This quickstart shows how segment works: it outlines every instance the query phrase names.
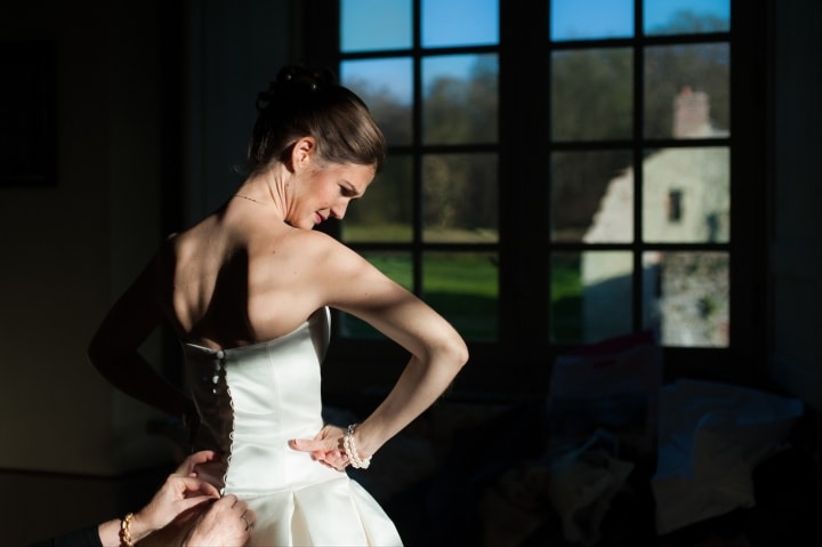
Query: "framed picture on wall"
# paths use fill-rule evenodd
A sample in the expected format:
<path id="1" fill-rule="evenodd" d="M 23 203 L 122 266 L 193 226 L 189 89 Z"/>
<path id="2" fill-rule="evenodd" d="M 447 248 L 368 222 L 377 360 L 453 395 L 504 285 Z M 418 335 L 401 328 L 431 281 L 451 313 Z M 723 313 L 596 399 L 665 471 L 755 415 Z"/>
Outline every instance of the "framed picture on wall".
<path id="1" fill-rule="evenodd" d="M 3 84 L 0 88 L 0 186 L 5 187 L 49 186 L 56 185 L 57 161 L 57 74 L 56 43 L 52 40 L 0 40 L 0 67 Z"/>

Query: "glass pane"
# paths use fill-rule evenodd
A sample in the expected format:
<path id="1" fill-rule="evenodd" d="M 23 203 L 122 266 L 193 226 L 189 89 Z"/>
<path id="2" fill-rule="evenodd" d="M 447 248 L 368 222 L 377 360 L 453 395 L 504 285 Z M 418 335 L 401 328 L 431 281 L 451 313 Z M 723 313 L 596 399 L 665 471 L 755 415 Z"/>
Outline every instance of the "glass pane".
<path id="1" fill-rule="evenodd" d="M 390 155 L 382 170 L 368 188 L 363 198 L 350 202 L 341 226 L 343 240 L 347 242 L 410 242 L 413 237 L 412 221 L 413 217 L 413 200 L 412 161 L 409 155 Z"/>
<path id="2" fill-rule="evenodd" d="M 632 94 L 632 51 L 628 48 L 608 48 L 565 51 L 557 51 L 552 54 L 552 89 L 551 94 L 552 136 L 556 140 L 628 139 L 632 134 L 633 99 Z"/>
<path id="3" fill-rule="evenodd" d="M 436 47 L 497 44 L 499 40 L 499 11 L 498 0 L 423 0 L 421 8 L 422 22 L 422 47 Z"/>
<path id="4" fill-rule="evenodd" d="M 412 259 L 410 253 L 373 251 L 360 254 L 387 276 L 410 291 L 413 285 L 413 270 Z M 350 338 L 385 339 L 384 335 L 363 321 L 351 315 L 343 313 L 341 314 L 340 335 Z"/>
<path id="5" fill-rule="evenodd" d="M 550 20 L 550 39 L 555 40 L 596 39 L 604 38 L 631 37 L 634 33 L 633 0 L 553 0 L 549 3 L 551 7 Z"/>
<path id="6" fill-rule="evenodd" d="M 367 105 L 385 135 L 389 145 L 406 145 L 412 142 L 412 97 L 413 81 L 412 60 L 408 58 L 393 58 L 390 59 L 343 61 L 340 69 L 341 83 L 359 95 Z"/>
<path id="7" fill-rule="evenodd" d="M 729 340 L 729 259 L 727 253 L 713 252 L 646 252 L 643 256 L 643 315 L 646 327 L 657 331 L 662 344 L 669 346 L 727 347 Z"/>
<path id="8" fill-rule="evenodd" d="M 729 70 L 730 60 L 728 43 L 706 44 L 647 47 L 645 53 L 645 136 L 651 138 L 691 138 L 724 137 L 729 135 Z"/>
<path id="9" fill-rule="evenodd" d="M 426 144 L 488 143 L 498 141 L 498 59 L 496 54 L 473 55 L 452 55 L 423 58 L 422 64 L 423 106 L 423 139 Z"/>
<path id="10" fill-rule="evenodd" d="M 412 0 L 340 0 L 340 27 L 341 48 L 342 52 L 390 49 L 412 48 Z"/>
<path id="11" fill-rule="evenodd" d="M 643 240 L 653 242 L 728 242 L 730 232 L 729 151 L 726 147 L 704 147 L 700 148 L 681 148 L 653 150 L 643 159 Z"/>
<path id="12" fill-rule="evenodd" d="M 730 31 L 730 0 L 644 0 L 644 34 L 651 35 L 684 34 L 692 33 L 721 32 Z"/>
<path id="13" fill-rule="evenodd" d="M 592 342 L 630 332 L 632 321 L 632 256 L 630 252 L 618 251 L 591 252 L 571 252 L 554 253 L 551 257 L 551 338 L 554 342 L 571 344 Z"/>
<path id="14" fill-rule="evenodd" d="M 426 242 L 498 242 L 498 225 L 497 156 L 493 154 L 446 154 L 423 156 L 423 237 Z"/>
<path id="15" fill-rule="evenodd" d="M 601 243 L 606 242 L 629 242 L 633 240 L 633 212 L 634 180 L 631 151 L 587 151 L 583 152 L 560 152 L 551 154 L 551 237 L 553 241 Z"/>
<path id="16" fill-rule="evenodd" d="M 427 303 L 452 323 L 462 336 L 471 340 L 495 340 L 497 336 L 498 314 L 497 310 L 498 290 L 498 256 L 492 253 L 460 253 L 428 252 L 423 255 L 423 297 Z"/>

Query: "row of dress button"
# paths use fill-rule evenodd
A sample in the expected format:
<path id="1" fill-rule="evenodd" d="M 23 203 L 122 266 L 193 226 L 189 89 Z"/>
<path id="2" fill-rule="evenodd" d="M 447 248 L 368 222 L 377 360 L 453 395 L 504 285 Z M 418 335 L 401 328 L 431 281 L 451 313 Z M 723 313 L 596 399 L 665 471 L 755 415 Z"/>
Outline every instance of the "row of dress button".
<path id="1" fill-rule="evenodd" d="M 212 389 L 212 394 L 216 396 L 218 391 L 216 387 L 220 379 L 220 375 L 225 376 L 225 353 L 223 350 L 219 350 L 216 354 L 218 360 L 215 364 L 215 375 L 211 378 L 214 385 Z M 220 489 L 220 496 L 225 495 L 226 489 L 226 484 L 228 480 L 228 471 L 232 461 L 234 434 L 233 429 L 227 434 L 230 442 L 228 453 L 226 457 L 226 468 L 222 478 L 223 485 Z M 229 398 L 229 403 L 233 405 L 231 400 Z"/>
<path id="2" fill-rule="evenodd" d="M 214 375 L 210 379 L 214 387 L 211 390 L 213 395 L 217 395 L 218 391 L 216 386 L 219 384 L 221 374 L 225 375 L 225 353 L 223 350 L 219 350 L 216 354 L 217 359 L 218 359 L 214 366 Z M 208 383 L 210 377 L 203 375 L 201 379 L 203 383 Z"/>

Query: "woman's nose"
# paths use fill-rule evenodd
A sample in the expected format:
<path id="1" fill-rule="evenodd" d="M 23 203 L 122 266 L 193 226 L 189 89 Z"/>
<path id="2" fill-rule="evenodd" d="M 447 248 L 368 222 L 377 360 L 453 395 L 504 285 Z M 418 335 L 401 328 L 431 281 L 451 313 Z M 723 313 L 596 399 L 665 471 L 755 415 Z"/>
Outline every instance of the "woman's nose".
<path id="1" fill-rule="evenodd" d="M 338 219 L 343 219 L 347 209 L 348 201 L 338 204 L 331 208 L 331 212 L 334 217 Z"/>

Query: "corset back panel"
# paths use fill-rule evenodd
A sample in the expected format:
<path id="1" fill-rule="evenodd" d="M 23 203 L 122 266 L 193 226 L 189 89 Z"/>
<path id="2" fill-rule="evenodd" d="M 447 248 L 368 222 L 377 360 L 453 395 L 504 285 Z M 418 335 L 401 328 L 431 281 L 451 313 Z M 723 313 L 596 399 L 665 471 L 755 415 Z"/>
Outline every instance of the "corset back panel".
<path id="1" fill-rule="evenodd" d="M 341 473 L 322 466 L 311 460 L 307 453 L 293 450 L 288 446 L 288 439 L 311 438 L 322 428 L 320 385 L 320 364 L 327 348 L 329 336 L 328 309 L 322 308 L 293 332 L 270 341 L 232 349 L 214 350 L 191 344 L 184 344 L 185 363 L 189 389 L 200 414 L 201 422 L 194 448 L 218 450 L 220 458 L 198 469 L 201 475 L 215 484 L 223 493 L 240 493 L 251 495 L 339 477 Z"/>

